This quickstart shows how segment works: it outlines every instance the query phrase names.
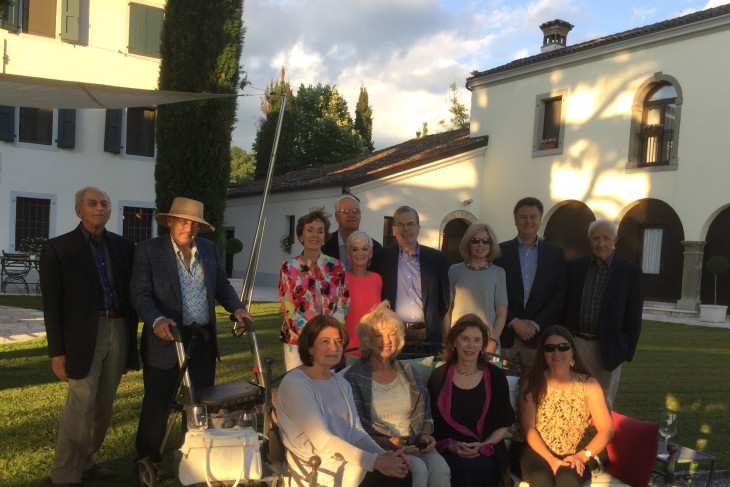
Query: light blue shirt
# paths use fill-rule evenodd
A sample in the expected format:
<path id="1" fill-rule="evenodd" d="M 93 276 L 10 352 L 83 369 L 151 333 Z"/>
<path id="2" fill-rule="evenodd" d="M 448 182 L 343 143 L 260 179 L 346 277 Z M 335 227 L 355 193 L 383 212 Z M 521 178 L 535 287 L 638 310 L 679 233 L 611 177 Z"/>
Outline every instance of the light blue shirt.
<path id="1" fill-rule="evenodd" d="M 183 254 L 173 239 L 172 243 L 176 259 L 182 294 L 182 312 L 183 326 L 189 326 L 194 322 L 200 325 L 204 325 L 208 324 L 209 318 L 208 302 L 203 267 L 199 259 L 199 254 L 194 243 L 193 248 L 190 269 L 186 266 Z"/>
<path id="2" fill-rule="evenodd" d="M 532 246 L 527 246 L 518 236 L 518 253 L 522 278 L 524 298 L 522 307 L 526 307 L 537 269 L 538 263 L 538 249 L 539 237 Z M 536 322 L 529 320 L 532 325 L 540 332 L 540 327 Z M 513 319 L 510 324 L 512 324 Z"/>
<path id="3" fill-rule="evenodd" d="M 396 304 L 396 313 L 401 320 L 405 322 L 424 322 L 423 303 L 422 296 L 420 266 L 419 256 L 420 254 L 420 245 L 418 245 L 416 251 L 413 255 L 409 255 L 406 251 L 399 247 Z"/>

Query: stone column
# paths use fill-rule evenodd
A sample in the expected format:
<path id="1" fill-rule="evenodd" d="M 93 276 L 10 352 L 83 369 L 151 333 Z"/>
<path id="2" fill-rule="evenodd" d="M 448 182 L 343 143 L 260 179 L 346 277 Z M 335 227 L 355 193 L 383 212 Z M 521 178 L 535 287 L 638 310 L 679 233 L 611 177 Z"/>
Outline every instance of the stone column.
<path id="1" fill-rule="evenodd" d="M 683 254 L 684 256 L 683 264 L 681 298 L 677 301 L 676 308 L 682 310 L 697 311 L 699 307 L 702 271 L 704 241 L 681 241 L 684 248 Z"/>

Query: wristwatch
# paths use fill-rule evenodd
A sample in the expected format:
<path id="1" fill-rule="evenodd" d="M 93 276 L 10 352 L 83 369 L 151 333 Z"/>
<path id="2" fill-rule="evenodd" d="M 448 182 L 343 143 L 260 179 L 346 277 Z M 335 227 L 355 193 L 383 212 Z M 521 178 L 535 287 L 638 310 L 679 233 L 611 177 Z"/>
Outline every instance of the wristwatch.
<path id="1" fill-rule="evenodd" d="M 590 459 L 592 456 L 592 452 L 589 450 L 585 450 L 585 455 L 587 459 Z"/>

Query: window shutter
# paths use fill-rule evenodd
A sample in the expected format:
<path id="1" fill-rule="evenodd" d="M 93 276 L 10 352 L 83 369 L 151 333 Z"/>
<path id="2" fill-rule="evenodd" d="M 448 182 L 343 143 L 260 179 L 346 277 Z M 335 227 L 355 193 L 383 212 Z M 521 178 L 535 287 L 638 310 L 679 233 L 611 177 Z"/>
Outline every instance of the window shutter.
<path id="1" fill-rule="evenodd" d="M 12 2 L 8 5 L 1 7 L 2 11 L 2 18 L 0 24 L 3 28 L 16 31 L 19 29 L 18 14 L 19 10 L 18 1 L 14 1 L 16 2 Z"/>
<path id="2" fill-rule="evenodd" d="M 147 55 L 152 57 L 161 58 L 160 51 L 162 26 L 164 13 L 162 9 L 150 7 L 147 10 L 146 49 Z"/>
<path id="3" fill-rule="evenodd" d="M 130 3 L 129 30 L 129 39 L 128 50 L 130 53 L 159 58 L 161 54 L 159 53 L 162 24 L 164 13 L 162 9 L 134 3 Z"/>
<path id="4" fill-rule="evenodd" d="M 58 124 L 57 147 L 62 148 L 75 148 L 75 133 L 76 113 L 76 109 L 58 109 Z"/>
<path id="5" fill-rule="evenodd" d="M 129 21 L 129 36 L 128 51 L 131 53 L 142 54 L 144 50 L 144 29 L 145 23 L 144 6 L 130 2 Z"/>
<path id="6" fill-rule="evenodd" d="M 80 0 L 63 0 L 62 13 L 61 38 L 65 41 L 74 43 L 79 41 L 79 27 L 80 5 Z"/>
<path id="7" fill-rule="evenodd" d="M 104 151 L 119 154 L 121 150 L 122 111 L 122 109 L 108 109 L 106 112 L 106 118 L 104 142 Z"/>
<path id="8" fill-rule="evenodd" d="M 0 140 L 8 142 L 14 142 L 15 118 L 15 106 L 0 106 Z"/>

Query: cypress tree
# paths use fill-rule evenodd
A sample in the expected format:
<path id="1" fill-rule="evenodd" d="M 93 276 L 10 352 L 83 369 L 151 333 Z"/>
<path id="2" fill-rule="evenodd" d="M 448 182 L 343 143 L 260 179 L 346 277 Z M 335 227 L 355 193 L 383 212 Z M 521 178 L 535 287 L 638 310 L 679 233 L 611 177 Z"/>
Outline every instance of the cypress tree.
<path id="1" fill-rule="evenodd" d="M 182 196 L 202 201 L 205 206 L 205 219 L 218 229 L 210 238 L 217 241 L 225 210 L 226 192 L 230 175 L 230 147 L 237 102 L 236 97 L 161 105 L 157 110 L 156 131 L 157 154 L 155 170 L 156 203 L 158 211 L 167 212 L 175 196 Z M 246 84 L 245 74 L 239 63 L 245 30 L 242 23 L 243 0 L 168 0 L 165 7 L 165 18 L 161 40 L 161 59 L 159 89 L 166 90 L 217 93 L 235 93 Z"/>
<path id="2" fill-rule="evenodd" d="M 372 139 L 372 129 L 373 125 L 372 112 L 372 108 L 369 104 L 369 98 L 367 90 L 364 86 L 360 88 L 359 98 L 356 105 L 354 127 L 362 137 L 363 141 L 369 152 L 374 151 L 374 145 Z"/>

